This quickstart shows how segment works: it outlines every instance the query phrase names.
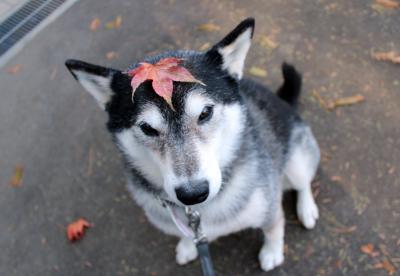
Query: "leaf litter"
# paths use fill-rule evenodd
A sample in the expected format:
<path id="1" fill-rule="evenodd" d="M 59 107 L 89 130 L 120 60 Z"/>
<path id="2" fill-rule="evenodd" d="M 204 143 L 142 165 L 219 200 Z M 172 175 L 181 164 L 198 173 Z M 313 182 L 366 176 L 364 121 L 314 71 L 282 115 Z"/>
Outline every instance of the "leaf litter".
<path id="1" fill-rule="evenodd" d="M 249 73 L 254 76 L 259 77 L 266 77 L 268 75 L 267 71 L 261 68 L 256 66 L 252 66 L 249 70 Z"/>
<path id="2" fill-rule="evenodd" d="M 375 3 L 382 6 L 382 7 L 392 9 L 400 8 L 400 2 L 399 2 L 392 0 L 375 0 Z"/>
<path id="3" fill-rule="evenodd" d="M 221 27 L 213 23 L 204 23 L 206 24 L 202 24 L 197 27 L 197 30 L 207 32 L 215 32 L 220 30 L 221 28 Z"/>
<path id="4" fill-rule="evenodd" d="M 100 27 L 101 23 L 100 19 L 98 18 L 94 18 L 91 22 L 89 26 L 89 28 L 91 31 L 95 31 Z"/>
<path id="5" fill-rule="evenodd" d="M 122 23 L 122 16 L 120 16 L 118 15 L 115 19 L 106 23 L 105 28 L 108 29 L 119 29 L 121 27 Z"/>
<path id="6" fill-rule="evenodd" d="M 318 92 L 317 90 L 313 90 L 312 92 L 312 96 L 316 99 L 320 106 L 326 110 L 331 111 L 339 107 L 352 105 L 364 102 L 365 101 L 365 97 L 363 95 L 359 94 L 352 96 L 340 98 L 333 100 L 327 100 L 322 97 Z"/>
<path id="7" fill-rule="evenodd" d="M 372 54 L 372 57 L 377 60 L 380 61 L 384 61 L 391 62 L 395 64 L 400 64 L 400 54 L 399 54 L 394 51 L 390 51 L 388 52 L 376 52 Z"/>
<path id="8" fill-rule="evenodd" d="M 93 227 L 93 224 L 89 223 L 86 219 L 82 218 L 79 219 L 69 224 L 66 231 L 68 240 L 72 242 L 77 241 L 83 238 L 85 231 L 86 227 L 87 228 Z"/>
<path id="9" fill-rule="evenodd" d="M 21 186 L 23 180 L 24 168 L 20 165 L 16 165 L 14 169 L 14 173 L 10 181 L 10 185 L 14 187 L 18 187 Z"/>
<path id="10" fill-rule="evenodd" d="M 22 68 L 22 65 L 21 64 L 17 64 L 13 66 L 12 66 L 8 68 L 7 67 L 7 72 L 10 74 L 14 74 L 12 75 L 19 73 Z"/>

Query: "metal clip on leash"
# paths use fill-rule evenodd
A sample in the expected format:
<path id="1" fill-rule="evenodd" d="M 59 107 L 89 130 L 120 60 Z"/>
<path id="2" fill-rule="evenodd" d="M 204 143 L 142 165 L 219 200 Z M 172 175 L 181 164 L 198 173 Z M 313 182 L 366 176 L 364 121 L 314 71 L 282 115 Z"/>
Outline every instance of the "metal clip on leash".
<path id="1" fill-rule="evenodd" d="M 198 253 L 200 260 L 203 273 L 204 276 L 215 276 L 212 261 L 210 255 L 207 238 L 204 234 L 201 229 L 200 220 L 200 215 L 198 211 L 194 211 L 189 207 L 185 207 L 185 213 L 188 219 L 188 225 L 192 230 L 194 234 L 193 242 L 194 242 L 197 248 Z"/>

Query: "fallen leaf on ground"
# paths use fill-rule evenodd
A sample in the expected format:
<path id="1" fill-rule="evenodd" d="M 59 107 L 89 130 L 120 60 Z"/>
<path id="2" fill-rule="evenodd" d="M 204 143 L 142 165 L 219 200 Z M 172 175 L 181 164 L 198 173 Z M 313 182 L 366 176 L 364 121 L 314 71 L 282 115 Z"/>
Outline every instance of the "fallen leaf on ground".
<path id="1" fill-rule="evenodd" d="M 86 228 L 89 228 L 93 226 L 93 225 L 83 218 L 80 218 L 67 226 L 67 236 L 68 240 L 73 242 L 74 241 L 80 240 L 83 236 Z"/>
<path id="2" fill-rule="evenodd" d="M 208 42 L 205 43 L 199 47 L 199 51 L 204 51 L 210 48 L 211 46 L 212 45 Z"/>
<path id="3" fill-rule="evenodd" d="M 376 263 L 374 266 L 375 269 L 385 269 L 388 273 L 389 275 L 393 275 L 396 271 L 395 267 L 387 260 L 382 261 L 384 262 Z"/>
<path id="4" fill-rule="evenodd" d="M 390 52 L 377 52 L 372 54 L 373 58 L 380 61 L 387 61 L 391 62 L 395 64 L 400 64 L 400 54 L 397 53 L 393 51 L 388 51 Z"/>
<path id="5" fill-rule="evenodd" d="M 122 23 L 122 17 L 120 16 L 118 16 L 112 21 L 107 22 L 105 26 L 107 30 L 108 29 L 116 29 L 120 28 L 120 27 Z"/>
<path id="6" fill-rule="evenodd" d="M 386 8 L 392 8 L 390 9 L 399 8 L 400 6 L 400 2 L 398 2 L 391 0 L 375 0 L 376 3 Z"/>
<path id="7" fill-rule="evenodd" d="M 22 66 L 21 64 L 17 64 L 13 66 L 12 66 L 8 68 L 7 67 L 7 72 L 10 74 L 16 74 L 21 70 Z"/>
<path id="8" fill-rule="evenodd" d="M 269 36 L 262 36 L 259 41 L 260 45 L 265 48 L 270 49 L 274 49 L 278 47 L 278 43 L 275 40 L 275 39 Z"/>
<path id="9" fill-rule="evenodd" d="M 249 70 L 249 73 L 254 76 L 261 77 L 266 77 L 267 75 L 267 71 L 261 68 L 256 66 L 252 66 Z"/>
<path id="10" fill-rule="evenodd" d="M 98 18 L 94 18 L 91 22 L 89 26 L 89 27 L 91 31 L 96 31 L 100 25 L 101 23 L 100 19 Z"/>
<path id="11" fill-rule="evenodd" d="M 160 60 L 155 64 L 143 62 L 137 67 L 129 71 L 128 74 L 129 76 L 133 77 L 131 82 L 132 90 L 132 99 L 135 92 L 139 85 L 147 80 L 152 80 L 152 86 L 155 92 L 165 100 L 173 110 L 172 102 L 171 101 L 173 89 L 173 81 L 182 82 L 188 82 L 199 83 L 204 85 L 201 81 L 197 80 L 188 70 L 180 65 L 184 59 L 182 59 L 171 57 L 169 58 L 165 58 Z"/>
<path id="12" fill-rule="evenodd" d="M 357 228 L 357 227 L 358 226 L 354 225 L 349 227 L 345 227 L 337 228 L 333 229 L 334 232 L 340 234 L 346 234 L 354 232 Z"/>
<path id="13" fill-rule="evenodd" d="M 334 175 L 336 176 L 332 176 L 330 179 L 331 181 L 336 182 L 342 182 L 342 177 L 340 176 Z"/>
<path id="14" fill-rule="evenodd" d="M 112 60 L 117 57 L 118 54 L 116 52 L 112 51 L 111 51 L 107 53 L 106 52 L 106 57 L 108 60 Z"/>
<path id="15" fill-rule="evenodd" d="M 204 23 L 206 24 L 202 24 L 197 27 L 197 30 L 209 32 L 213 32 L 218 31 L 220 30 L 220 26 L 217 25 L 212 23 Z"/>
<path id="16" fill-rule="evenodd" d="M 23 178 L 23 172 L 24 170 L 22 166 L 21 165 L 17 165 L 14 170 L 14 174 L 10 181 L 10 185 L 14 187 L 18 187 L 21 186 Z"/>
<path id="17" fill-rule="evenodd" d="M 330 110 L 328 108 L 328 104 L 326 100 L 319 94 L 317 90 L 313 90 L 312 92 L 312 96 L 316 99 L 320 106 L 326 110 Z"/>
<path id="18" fill-rule="evenodd" d="M 375 257 L 379 255 L 379 252 L 375 251 L 375 248 L 373 244 L 366 244 L 362 246 L 361 245 L 361 249 L 360 247 L 362 253 L 366 254 L 372 257 Z"/>
<path id="19" fill-rule="evenodd" d="M 364 101 L 365 99 L 364 95 L 358 94 L 353 96 L 337 99 L 329 103 L 328 102 L 327 108 L 331 110 L 341 106 L 351 105 L 359 103 Z"/>

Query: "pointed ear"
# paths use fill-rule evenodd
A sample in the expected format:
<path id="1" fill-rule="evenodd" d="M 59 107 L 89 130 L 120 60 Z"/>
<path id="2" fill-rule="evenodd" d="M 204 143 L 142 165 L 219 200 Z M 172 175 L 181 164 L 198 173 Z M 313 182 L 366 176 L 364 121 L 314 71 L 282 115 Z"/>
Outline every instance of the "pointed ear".
<path id="1" fill-rule="evenodd" d="M 78 82 L 92 95 L 103 110 L 105 109 L 105 106 L 109 101 L 113 93 L 112 87 L 112 83 L 115 73 L 122 73 L 117 70 L 103 67 L 87 63 L 82 61 L 69 59 L 65 63 L 65 64 L 71 73 Z"/>
<path id="2" fill-rule="evenodd" d="M 227 70 L 229 74 L 233 77 L 237 79 L 241 79 L 242 78 L 245 59 L 248 51 L 250 47 L 255 25 L 255 21 L 254 18 L 248 18 L 243 21 L 232 31 L 224 38 L 207 52 L 206 55 L 209 60 L 220 65 L 223 70 Z"/>

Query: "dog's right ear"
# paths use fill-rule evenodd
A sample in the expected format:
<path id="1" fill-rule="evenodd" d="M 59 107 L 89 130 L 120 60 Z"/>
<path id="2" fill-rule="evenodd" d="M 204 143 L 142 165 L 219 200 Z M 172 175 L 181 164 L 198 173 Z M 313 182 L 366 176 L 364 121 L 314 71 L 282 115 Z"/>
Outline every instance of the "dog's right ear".
<path id="1" fill-rule="evenodd" d="M 99 66 L 87 63 L 82 61 L 69 59 L 65 63 L 66 66 L 77 81 L 92 95 L 103 110 L 104 110 L 106 105 L 115 91 L 114 92 L 112 87 L 114 79 L 118 76 L 122 76 L 121 71 L 109 68 Z"/>

